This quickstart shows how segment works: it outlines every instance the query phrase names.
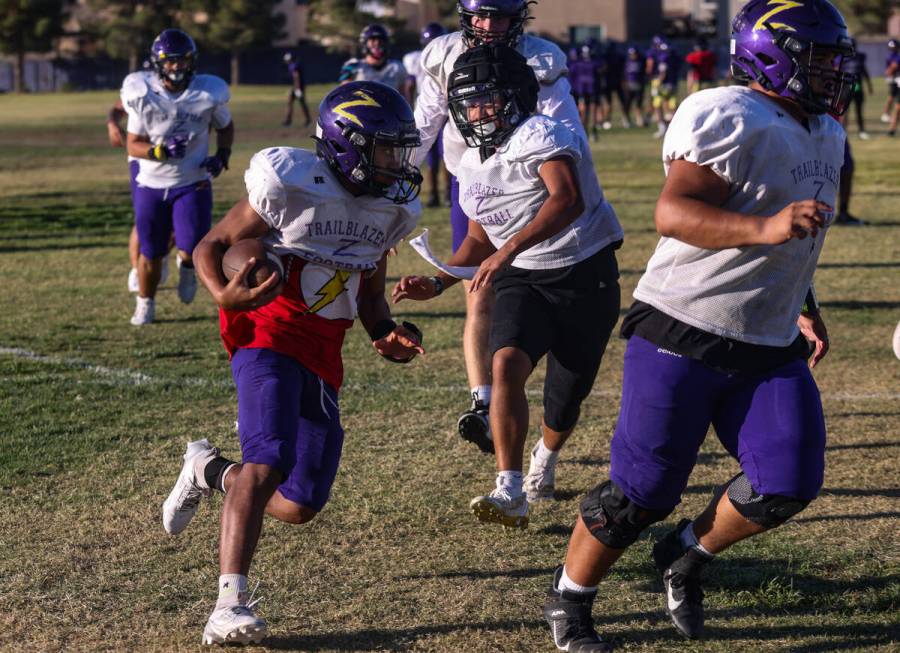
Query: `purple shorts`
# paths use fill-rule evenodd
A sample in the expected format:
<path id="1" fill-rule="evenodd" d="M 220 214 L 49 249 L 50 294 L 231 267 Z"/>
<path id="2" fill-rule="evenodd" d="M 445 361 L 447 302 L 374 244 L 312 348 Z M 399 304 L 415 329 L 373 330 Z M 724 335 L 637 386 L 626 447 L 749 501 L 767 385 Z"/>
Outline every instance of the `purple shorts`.
<path id="1" fill-rule="evenodd" d="M 428 152 L 426 156 L 427 165 L 431 168 L 439 168 L 443 160 L 444 151 L 443 144 L 443 128 L 442 128 L 437 138 Z"/>
<path id="2" fill-rule="evenodd" d="M 286 499 L 320 512 L 328 500 L 340 460 L 344 435 L 341 425 L 336 391 L 294 359 L 269 349 L 238 349 L 232 359 L 232 371 L 238 394 L 238 424 L 243 463 L 265 464 L 279 470 L 285 475 L 279 490 Z"/>
<path id="3" fill-rule="evenodd" d="M 456 252 L 465 238 L 468 230 L 468 225 L 469 219 L 461 207 L 459 201 L 459 184 L 456 176 L 451 176 L 450 193 L 451 206 L 450 211 L 450 216 L 452 239 L 452 252 Z"/>
<path id="4" fill-rule="evenodd" d="M 139 163 L 137 160 L 129 161 L 130 187 L 131 189 L 132 200 L 134 201 L 135 192 L 138 186 L 136 179 L 137 175 L 139 172 Z"/>
<path id="5" fill-rule="evenodd" d="M 196 245 L 211 228 L 212 194 L 210 182 L 205 180 L 186 186 L 164 189 L 154 189 L 137 184 L 133 192 L 133 201 L 141 253 L 147 258 L 152 259 L 163 257 L 168 251 L 171 233 L 174 229 L 176 247 L 190 255 Z"/>
<path id="6" fill-rule="evenodd" d="M 737 460 L 755 492 L 808 500 L 815 498 L 821 486 L 824 472 L 825 426 L 819 391 L 804 360 L 799 359 L 761 375 L 728 375 L 712 369 L 695 360 L 665 351 L 638 336 L 631 336 L 626 347 L 621 409 L 611 447 L 610 476 L 630 500 L 647 509 L 670 510 L 678 504 L 697 459 L 698 451 L 711 424 L 724 448 Z"/>

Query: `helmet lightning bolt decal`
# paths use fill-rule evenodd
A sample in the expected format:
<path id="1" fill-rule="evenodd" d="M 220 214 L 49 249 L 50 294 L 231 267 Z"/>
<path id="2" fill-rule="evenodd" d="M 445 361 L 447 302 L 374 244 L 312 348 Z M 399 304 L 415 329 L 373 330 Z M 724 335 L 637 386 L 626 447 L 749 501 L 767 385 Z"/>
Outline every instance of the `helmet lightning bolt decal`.
<path id="1" fill-rule="evenodd" d="M 804 3 L 792 0 L 770 0 L 767 5 L 775 7 L 760 17 L 753 27 L 753 31 L 759 31 L 765 29 L 765 23 L 771 18 L 780 13 L 793 8 L 802 7 Z M 772 23 L 772 28 L 786 29 L 791 31 L 795 31 L 792 26 L 782 23 Z"/>
<path id="2" fill-rule="evenodd" d="M 348 112 L 347 109 L 358 106 L 380 107 L 381 105 L 373 98 L 365 92 L 361 90 L 356 90 L 353 95 L 362 99 L 350 100 L 337 105 L 333 110 L 333 112 L 351 121 L 360 127 L 363 127 L 363 124 L 358 117 Z"/>
<path id="3" fill-rule="evenodd" d="M 340 294 L 346 291 L 346 284 L 352 274 L 351 272 L 342 270 L 336 270 L 334 276 L 330 279 L 320 288 L 314 293 L 321 298 L 307 309 L 309 313 L 315 313 L 335 301 Z"/>

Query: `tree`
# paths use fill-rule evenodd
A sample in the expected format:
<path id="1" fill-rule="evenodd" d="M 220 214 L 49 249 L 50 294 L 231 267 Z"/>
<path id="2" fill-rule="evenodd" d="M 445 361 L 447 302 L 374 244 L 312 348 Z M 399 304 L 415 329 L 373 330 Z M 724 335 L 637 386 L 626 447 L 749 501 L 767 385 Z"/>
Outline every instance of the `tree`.
<path id="1" fill-rule="evenodd" d="M 154 38 L 163 30 L 173 26 L 175 13 L 180 3 L 173 0 L 147 0 L 143 2 L 135 2 L 131 0 L 89 0 L 89 5 L 94 11 L 94 19 L 85 25 L 85 30 L 95 37 L 101 49 L 113 58 L 128 59 L 130 72 L 139 68 L 139 58 L 146 55 Z"/>
<path id="2" fill-rule="evenodd" d="M 309 21 L 311 33 L 332 50 L 356 52 L 359 35 L 365 26 L 374 23 L 380 23 L 388 27 L 397 38 L 404 27 L 403 23 L 390 16 L 378 17 L 372 14 L 358 11 L 356 0 L 310 0 Z M 396 0 L 384 0 L 383 4 L 389 7 L 393 5 Z"/>
<path id="3" fill-rule="evenodd" d="M 888 20 L 895 9 L 900 8 L 900 1 L 896 0 L 836 0 L 835 3 L 847 20 L 851 33 L 855 35 L 870 34 L 885 34 Z"/>
<path id="4" fill-rule="evenodd" d="M 186 17 L 190 17 L 199 40 L 212 50 L 231 53 L 231 85 L 235 86 L 239 85 L 239 62 L 241 53 L 254 47 L 268 47 L 274 41 L 283 37 L 283 27 L 286 20 L 282 13 L 274 13 L 275 7 L 279 4 L 278 0 L 195 0 L 183 3 Z"/>
<path id="5" fill-rule="evenodd" d="M 65 19 L 64 0 L 0 0 L 0 51 L 17 56 L 14 71 L 14 90 L 20 93 L 24 91 L 24 61 L 26 52 L 45 52 L 52 49 L 54 39 L 63 33 L 63 23 Z"/>

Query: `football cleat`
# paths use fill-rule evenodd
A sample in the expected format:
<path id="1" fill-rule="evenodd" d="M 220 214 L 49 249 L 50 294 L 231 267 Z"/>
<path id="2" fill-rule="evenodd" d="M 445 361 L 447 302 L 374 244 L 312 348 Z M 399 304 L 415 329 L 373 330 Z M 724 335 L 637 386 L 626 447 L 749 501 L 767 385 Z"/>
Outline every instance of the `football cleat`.
<path id="1" fill-rule="evenodd" d="M 550 627 L 554 642 L 558 649 L 572 653 L 611 653 L 614 647 L 608 642 L 604 641 L 594 628 L 591 612 L 596 594 L 596 590 L 588 594 L 556 589 L 564 567 L 559 566 L 554 574 L 553 582 L 547 593 L 543 609 L 544 617 Z"/>
<path id="2" fill-rule="evenodd" d="M 554 498 L 555 471 L 556 461 L 554 460 L 544 465 L 539 464 L 536 459 L 536 452 L 538 447 L 537 443 L 531 452 L 529 469 L 527 474 L 523 480 L 523 484 L 527 497 L 528 502 L 532 503 L 540 501 L 551 500 Z"/>
<path id="3" fill-rule="evenodd" d="M 166 283 L 168 279 L 169 275 L 169 260 L 168 256 L 164 256 L 162 259 L 161 267 L 160 286 Z"/>
<path id="4" fill-rule="evenodd" d="M 498 523 L 507 528 L 514 528 L 523 529 L 527 528 L 529 522 L 528 513 L 528 501 L 525 493 L 515 498 L 496 487 L 489 495 L 476 497 L 470 502 L 470 507 L 479 521 L 486 523 Z"/>
<path id="5" fill-rule="evenodd" d="M 155 302 L 153 298 L 146 298 L 138 296 L 136 299 L 136 306 L 135 311 L 130 321 L 131 325 L 138 326 L 151 324 L 154 320 L 155 316 Z"/>
<path id="6" fill-rule="evenodd" d="M 196 294 L 197 288 L 197 281 L 195 271 L 193 267 L 189 268 L 180 264 L 180 257 L 178 266 L 179 274 L 179 278 L 177 292 L 180 300 L 186 304 L 190 304 L 193 300 Z"/>
<path id="7" fill-rule="evenodd" d="M 458 432 L 463 439 L 477 445 L 482 452 L 490 454 L 494 453 L 494 445 L 491 436 L 489 418 L 489 406 L 473 398 L 472 406 L 458 417 Z"/>
<path id="8" fill-rule="evenodd" d="M 128 277 L 127 286 L 129 293 L 135 293 L 139 292 L 139 281 L 138 270 L 135 268 L 131 268 Z"/>
<path id="9" fill-rule="evenodd" d="M 862 140 L 870 140 L 871 136 L 865 131 L 860 131 L 858 135 L 858 137 Z"/>
<path id="10" fill-rule="evenodd" d="M 243 644 L 260 643 L 268 634 L 267 625 L 264 620 L 256 616 L 252 609 L 256 602 L 252 602 L 247 605 L 217 606 L 211 614 L 204 629 L 202 643 L 206 645 L 221 644 Z"/>
<path id="11" fill-rule="evenodd" d="M 162 506 L 164 530 L 171 535 L 176 535 L 183 531 L 197 512 L 201 498 L 212 494 L 212 490 L 208 486 L 204 477 L 204 470 L 207 464 L 220 453 L 219 449 L 211 446 L 206 438 L 188 443 L 182 468 L 174 486 Z"/>
<path id="12" fill-rule="evenodd" d="M 866 225 L 864 221 L 849 214 L 849 213 L 844 212 L 837 215 L 834 220 L 834 224 L 844 226 L 861 226 Z"/>
<path id="13" fill-rule="evenodd" d="M 712 558 L 694 548 L 685 550 L 680 539 L 681 532 L 692 522 L 684 518 L 677 527 L 654 545 L 652 553 L 656 568 L 661 572 L 666 595 L 666 611 L 678 631 L 686 637 L 693 639 L 702 637 L 704 628 L 704 595 L 701 585 L 701 576 L 703 568 Z"/>
<path id="14" fill-rule="evenodd" d="M 891 119 L 891 116 L 887 113 L 883 113 L 880 117 L 880 122 L 885 123 L 890 123 Z"/>

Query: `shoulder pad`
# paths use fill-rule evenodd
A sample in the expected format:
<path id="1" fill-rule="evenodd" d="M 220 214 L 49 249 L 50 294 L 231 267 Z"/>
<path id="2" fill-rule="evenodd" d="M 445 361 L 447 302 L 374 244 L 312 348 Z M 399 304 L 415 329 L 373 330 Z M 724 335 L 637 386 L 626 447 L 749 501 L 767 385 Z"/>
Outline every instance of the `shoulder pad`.
<path id="1" fill-rule="evenodd" d="M 403 65 L 407 72 L 411 74 L 416 67 L 417 62 L 421 59 L 422 51 L 413 51 L 404 55 L 402 61 Z"/>
<path id="2" fill-rule="evenodd" d="M 230 99 L 230 90 L 228 84 L 218 76 L 203 74 L 195 77 L 192 83 L 195 87 L 209 94 L 217 104 L 222 104 L 227 103 Z"/>
<path id="3" fill-rule="evenodd" d="M 130 74 L 124 79 L 120 95 L 124 102 L 132 101 L 141 98 L 147 94 L 149 87 L 143 71 L 139 71 Z"/>
<path id="4" fill-rule="evenodd" d="M 422 52 L 421 63 L 423 70 L 429 75 L 438 80 L 442 80 L 442 68 L 451 56 L 453 60 L 449 62 L 450 71 L 457 57 L 465 48 L 462 38 L 462 32 L 452 32 L 452 33 L 440 36 L 429 43 Z"/>
<path id="5" fill-rule="evenodd" d="M 518 48 L 534 71 L 539 83 L 549 85 L 555 83 L 559 78 L 567 73 L 567 60 L 565 55 L 559 47 L 550 41 L 526 34 L 521 40 Z"/>
<path id="6" fill-rule="evenodd" d="M 580 149 L 577 137 L 562 123 L 552 118 L 541 115 L 535 115 L 530 118 L 517 129 L 510 140 L 508 148 L 512 160 L 526 162 L 530 160 L 537 160 L 544 161 L 565 151 L 569 152 L 577 159 L 581 157 Z"/>

